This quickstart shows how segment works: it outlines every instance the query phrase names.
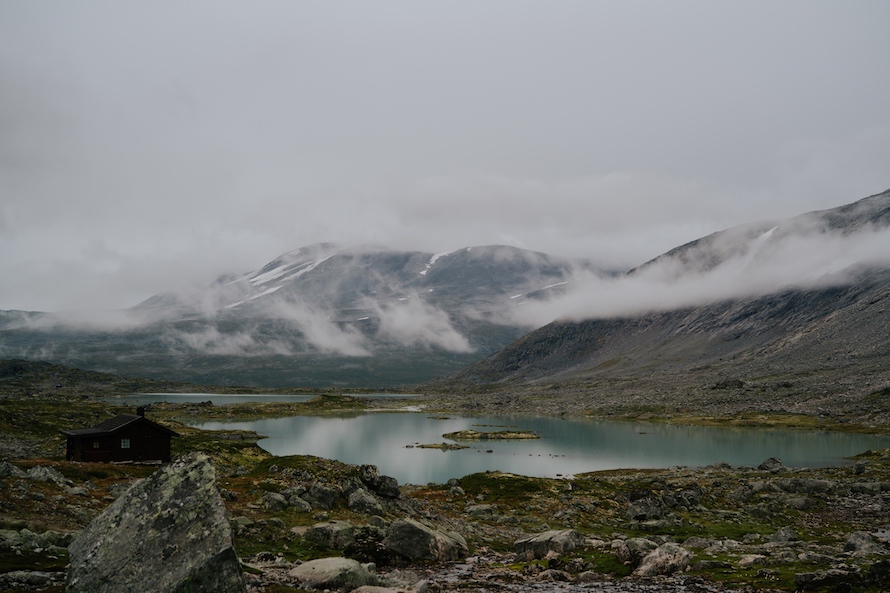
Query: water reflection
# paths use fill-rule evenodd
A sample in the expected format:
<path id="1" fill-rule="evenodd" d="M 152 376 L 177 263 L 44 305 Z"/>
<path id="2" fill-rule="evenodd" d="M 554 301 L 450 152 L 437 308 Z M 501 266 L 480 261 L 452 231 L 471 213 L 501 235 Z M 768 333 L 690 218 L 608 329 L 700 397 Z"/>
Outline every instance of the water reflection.
<path id="1" fill-rule="evenodd" d="M 205 423 L 197 426 L 206 429 L 234 428 L 254 431 L 269 437 L 259 444 L 273 455 L 313 455 L 355 464 L 373 464 L 402 483 L 442 482 L 479 471 L 497 470 L 530 476 L 553 477 L 591 471 L 621 468 L 652 468 L 678 466 L 701 466 L 721 462 L 737 465 L 756 465 L 770 457 L 779 457 L 786 465 L 800 467 L 840 465 L 849 457 L 869 449 L 890 447 L 889 436 L 769 429 L 688 427 L 641 423 L 611 422 L 520 417 L 449 417 L 441 420 L 419 413 L 374 413 L 348 417 L 296 417 L 233 423 Z M 542 438 L 537 440 L 464 442 L 470 449 L 452 451 L 416 448 L 416 445 L 449 442 L 442 434 L 466 429 L 499 430 L 505 425 L 537 432 Z"/>

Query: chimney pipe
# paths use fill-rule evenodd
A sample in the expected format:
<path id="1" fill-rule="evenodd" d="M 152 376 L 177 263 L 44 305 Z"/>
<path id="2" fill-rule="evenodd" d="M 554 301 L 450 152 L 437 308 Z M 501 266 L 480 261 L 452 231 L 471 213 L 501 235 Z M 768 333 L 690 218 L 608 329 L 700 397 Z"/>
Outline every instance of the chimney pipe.
<path id="1" fill-rule="evenodd" d="M 143 417 L 145 416 L 145 407 L 141 406 L 139 406 L 138 408 L 137 406 L 136 412 L 138 416 Z"/>

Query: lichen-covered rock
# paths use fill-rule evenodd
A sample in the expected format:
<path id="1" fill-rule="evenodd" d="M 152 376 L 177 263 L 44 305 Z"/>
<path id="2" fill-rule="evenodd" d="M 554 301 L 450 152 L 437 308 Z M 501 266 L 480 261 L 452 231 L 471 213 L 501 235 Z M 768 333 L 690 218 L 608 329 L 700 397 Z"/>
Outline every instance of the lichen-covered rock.
<path id="1" fill-rule="evenodd" d="M 57 470 L 48 466 L 34 466 L 28 470 L 27 475 L 32 480 L 48 482 L 52 482 L 62 486 L 67 486 L 72 484 L 72 481 L 64 476 Z"/>
<path id="2" fill-rule="evenodd" d="M 356 560 L 338 557 L 320 559 L 306 562 L 292 569 L 289 573 L 290 577 L 300 582 L 303 586 L 315 589 L 342 589 L 350 591 L 359 587 L 370 585 L 377 585 L 378 581 L 370 571 Z"/>
<path id="3" fill-rule="evenodd" d="M 312 508 L 325 509 L 332 509 L 342 494 L 340 490 L 335 487 L 317 482 L 300 498 L 311 504 Z"/>
<path id="4" fill-rule="evenodd" d="M 616 540 L 612 542 L 611 547 L 614 554 L 619 562 L 635 567 L 651 552 L 658 548 L 658 544 L 646 538 L 630 538 L 626 540 Z"/>
<path id="5" fill-rule="evenodd" d="M 7 477 L 19 478 L 23 478 L 27 476 L 27 473 L 16 466 L 5 460 L 0 463 L 0 478 Z"/>
<path id="6" fill-rule="evenodd" d="M 233 545 L 222 499 L 216 489 L 214 469 L 207 455 L 193 455 L 177 461 L 136 484 L 89 524 L 69 545 L 68 593 L 245 593 L 246 585 Z"/>
<path id="7" fill-rule="evenodd" d="M 330 549 L 342 550 L 354 543 L 356 529 L 354 525 L 346 521 L 331 520 L 327 522 L 315 524 L 305 531 L 304 538 L 317 544 Z"/>
<path id="8" fill-rule="evenodd" d="M 684 571 L 693 555 L 689 551 L 677 544 L 668 542 L 663 544 L 645 556 L 633 573 L 638 576 L 645 576 L 666 575 Z"/>
<path id="9" fill-rule="evenodd" d="M 349 495 L 347 505 L 353 511 L 370 515 L 382 515 L 384 511 L 382 506 L 376 497 L 363 488 L 358 488 Z"/>
<path id="10" fill-rule="evenodd" d="M 569 529 L 565 530 L 551 530 L 525 537 L 514 542 L 514 548 L 518 555 L 531 559 L 544 558 L 548 553 L 553 552 L 560 554 L 573 550 L 583 541 L 583 536 L 575 530 Z"/>
<path id="11" fill-rule="evenodd" d="M 886 553 L 886 549 L 874 538 L 868 533 L 860 531 L 851 534 L 844 546 L 844 551 L 850 552 L 855 556 L 864 556 L 882 554 Z"/>
<path id="12" fill-rule="evenodd" d="M 465 558 L 469 551 L 466 541 L 459 534 L 432 529 L 412 519 L 400 519 L 393 522 L 387 530 L 383 545 L 405 559 L 413 561 L 447 561 Z"/>
<path id="13" fill-rule="evenodd" d="M 783 462 L 779 459 L 774 457 L 771 457 L 763 462 L 758 466 L 758 470 L 775 472 L 785 469 Z"/>

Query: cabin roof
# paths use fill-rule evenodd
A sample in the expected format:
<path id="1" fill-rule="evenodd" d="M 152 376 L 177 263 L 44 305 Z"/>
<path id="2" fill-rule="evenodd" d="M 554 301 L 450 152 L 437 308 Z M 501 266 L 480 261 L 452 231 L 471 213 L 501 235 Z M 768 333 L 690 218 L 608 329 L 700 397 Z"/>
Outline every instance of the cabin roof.
<path id="1" fill-rule="evenodd" d="M 68 430 L 61 430 L 60 432 L 68 436 L 100 436 L 112 434 L 126 427 L 138 422 L 146 423 L 152 427 L 167 433 L 172 436 L 179 436 L 177 433 L 166 427 L 147 419 L 143 416 L 130 414 L 120 414 L 101 423 L 93 427 L 80 429 Z"/>

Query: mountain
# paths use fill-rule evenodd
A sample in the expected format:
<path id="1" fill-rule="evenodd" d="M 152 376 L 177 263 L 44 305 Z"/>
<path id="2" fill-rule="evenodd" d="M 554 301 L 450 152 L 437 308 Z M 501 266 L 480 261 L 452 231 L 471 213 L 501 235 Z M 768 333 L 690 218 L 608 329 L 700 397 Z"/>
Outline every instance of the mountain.
<path id="1" fill-rule="evenodd" d="M 802 410 L 829 413 L 842 408 L 866 416 L 878 410 L 887 415 L 890 381 L 890 190 L 839 208 L 805 214 L 795 218 L 734 227 L 676 248 L 615 280 L 638 289 L 649 287 L 652 298 L 640 301 L 638 311 L 609 314 L 592 308 L 588 316 L 574 310 L 573 317 L 544 325 L 450 378 L 445 384 L 453 389 L 501 386 L 517 392 L 566 389 L 582 400 L 581 407 L 651 405 L 711 407 L 715 399 L 725 399 L 737 409 Z M 713 295 L 695 293 L 693 289 L 714 291 Z"/>
<path id="2" fill-rule="evenodd" d="M 159 294 L 128 310 L 90 316 L 12 311 L 0 312 L 0 357 L 43 360 L 123 375 L 224 385 L 281 386 L 349 386 L 380 387 L 427 381 L 448 374 L 508 344 L 530 328 L 514 317 L 519 306 L 560 293 L 578 270 L 592 270 L 590 264 L 504 246 L 471 247 L 440 254 L 318 244 L 283 254 L 259 269 L 244 274 L 227 274 L 202 291 Z"/>

